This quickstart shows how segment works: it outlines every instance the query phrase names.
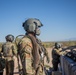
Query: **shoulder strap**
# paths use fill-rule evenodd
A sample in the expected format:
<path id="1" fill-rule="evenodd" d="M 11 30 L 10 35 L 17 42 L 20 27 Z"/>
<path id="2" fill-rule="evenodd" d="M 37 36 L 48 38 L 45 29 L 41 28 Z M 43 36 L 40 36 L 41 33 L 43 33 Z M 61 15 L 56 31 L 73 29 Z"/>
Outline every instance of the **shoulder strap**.
<path id="1" fill-rule="evenodd" d="M 39 49 L 38 48 L 37 42 L 35 37 L 30 34 L 28 34 L 27 37 L 31 39 L 33 45 L 33 49 L 32 53 L 34 61 L 33 59 L 33 66 L 35 70 L 38 66 L 40 61 Z"/>
<path id="2" fill-rule="evenodd" d="M 16 35 L 15 42 L 17 46 L 18 44 L 18 38 L 20 37 L 24 37 L 26 35 L 18 35 L 17 37 Z"/>

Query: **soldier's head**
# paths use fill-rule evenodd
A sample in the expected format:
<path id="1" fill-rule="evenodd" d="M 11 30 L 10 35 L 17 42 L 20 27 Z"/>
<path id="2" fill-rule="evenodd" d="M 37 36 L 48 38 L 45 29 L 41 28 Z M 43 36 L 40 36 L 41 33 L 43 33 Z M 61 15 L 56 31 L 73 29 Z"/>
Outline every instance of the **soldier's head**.
<path id="1" fill-rule="evenodd" d="M 41 20 L 34 18 L 30 18 L 26 20 L 23 24 L 24 30 L 28 33 L 34 33 L 36 35 L 40 35 L 40 29 L 39 28 L 44 25 L 39 21 Z"/>
<path id="2" fill-rule="evenodd" d="M 61 44 L 56 42 L 55 44 L 55 48 L 59 49 L 60 47 L 61 49 Z"/>
<path id="3" fill-rule="evenodd" d="M 14 40 L 14 36 L 10 34 L 5 37 L 6 41 L 13 42 Z"/>

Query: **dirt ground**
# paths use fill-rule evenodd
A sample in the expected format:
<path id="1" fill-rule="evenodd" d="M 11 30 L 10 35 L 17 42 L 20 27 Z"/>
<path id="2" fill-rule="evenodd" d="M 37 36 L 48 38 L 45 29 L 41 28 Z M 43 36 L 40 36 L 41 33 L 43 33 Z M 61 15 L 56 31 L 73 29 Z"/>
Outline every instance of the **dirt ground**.
<path id="1" fill-rule="evenodd" d="M 49 66 L 52 67 L 52 58 L 51 51 L 52 53 L 52 48 L 47 48 L 48 53 L 50 60 L 50 62 L 48 63 L 46 62 L 46 58 L 45 56 L 44 64 Z"/>
<path id="2" fill-rule="evenodd" d="M 44 64 L 48 66 L 52 67 L 52 61 L 51 63 L 52 59 L 51 53 L 52 49 L 51 48 L 47 48 L 48 53 L 50 60 L 50 62 L 48 63 L 46 62 L 46 58 L 45 56 Z M 13 75 L 20 75 L 16 73 L 18 72 L 18 62 L 16 57 L 14 57 L 14 64 L 15 68 L 14 66 L 14 72 L 15 74 Z M 3 75 L 6 75 L 6 72 L 4 68 L 4 72 Z M 12 65 L 11 66 L 12 68 Z"/>

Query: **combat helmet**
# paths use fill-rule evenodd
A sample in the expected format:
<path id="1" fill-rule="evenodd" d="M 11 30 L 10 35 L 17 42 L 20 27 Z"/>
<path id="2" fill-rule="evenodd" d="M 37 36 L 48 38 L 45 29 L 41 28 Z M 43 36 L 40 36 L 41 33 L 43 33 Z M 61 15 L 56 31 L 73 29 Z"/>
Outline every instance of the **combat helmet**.
<path id="1" fill-rule="evenodd" d="M 36 34 L 37 35 L 39 35 L 40 34 L 40 30 L 36 30 L 40 27 L 44 25 L 39 21 L 41 20 L 34 18 L 30 18 L 26 20 L 23 24 L 24 30 L 27 32 L 32 32 Z"/>
<path id="2" fill-rule="evenodd" d="M 56 42 L 55 44 L 55 48 L 58 48 L 56 49 L 61 48 L 61 44 Z"/>
<path id="3" fill-rule="evenodd" d="M 10 34 L 5 37 L 6 41 L 8 41 L 13 42 L 14 38 L 14 36 Z"/>

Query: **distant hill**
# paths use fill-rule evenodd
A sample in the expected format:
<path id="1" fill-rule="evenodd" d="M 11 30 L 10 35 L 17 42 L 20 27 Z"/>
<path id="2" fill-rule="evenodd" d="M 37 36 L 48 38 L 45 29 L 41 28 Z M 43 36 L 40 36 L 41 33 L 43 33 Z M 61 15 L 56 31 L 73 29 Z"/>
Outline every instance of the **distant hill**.
<path id="1" fill-rule="evenodd" d="M 76 38 L 71 38 L 63 40 L 64 41 L 76 41 Z"/>
<path id="2" fill-rule="evenodd" d="M 76 41 L 76 38 L 72 38 L 69 40 L 73 41 Z"/>

